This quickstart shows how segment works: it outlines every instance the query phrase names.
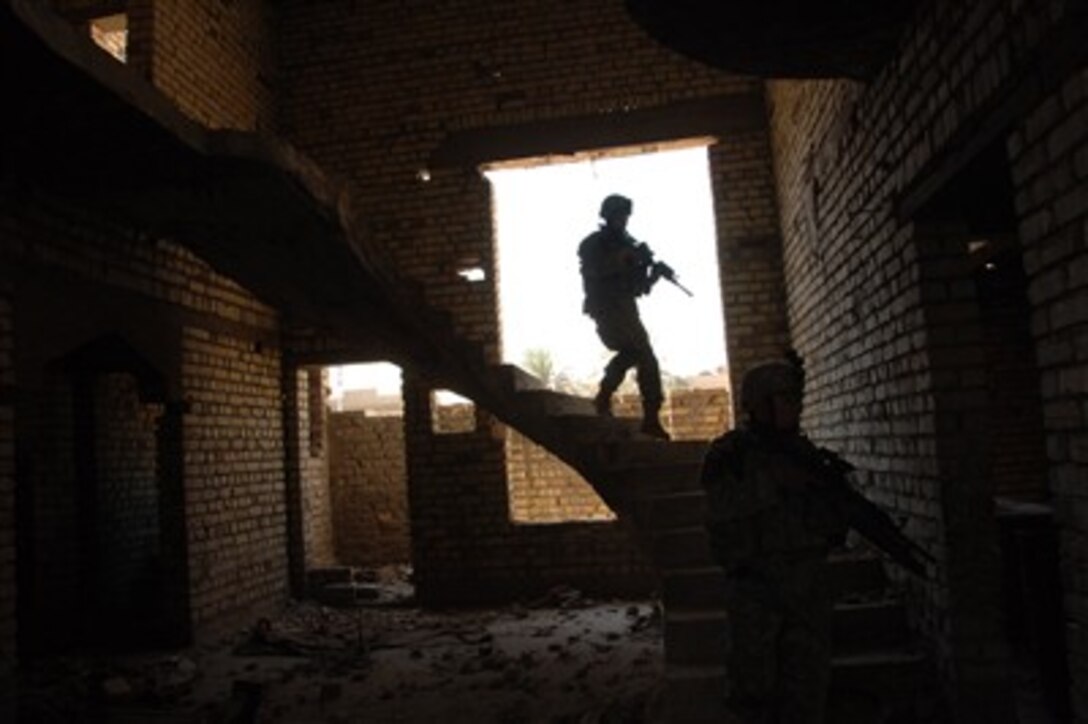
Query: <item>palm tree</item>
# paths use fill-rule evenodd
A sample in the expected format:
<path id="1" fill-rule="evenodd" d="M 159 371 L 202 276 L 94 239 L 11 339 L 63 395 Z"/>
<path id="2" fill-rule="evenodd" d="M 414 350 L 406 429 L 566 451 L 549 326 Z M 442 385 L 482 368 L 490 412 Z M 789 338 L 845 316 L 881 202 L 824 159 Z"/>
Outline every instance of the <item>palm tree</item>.
<path id="1" fill-rule="evenodd" d="M 530 348 L 525 352 L 522 364 L 525 370 L 539 379 L 546 387 L 552 387 L 555 375 L 555 365 L 551 351 L 543 348 Z"/>

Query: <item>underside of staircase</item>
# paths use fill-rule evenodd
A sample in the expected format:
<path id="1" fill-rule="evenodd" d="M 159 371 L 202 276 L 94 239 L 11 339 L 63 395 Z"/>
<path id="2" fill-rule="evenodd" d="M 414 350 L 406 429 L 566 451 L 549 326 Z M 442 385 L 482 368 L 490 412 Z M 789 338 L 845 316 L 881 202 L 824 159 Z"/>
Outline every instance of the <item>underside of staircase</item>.
<path id="1" fill-rule="evenodd" d="M 0 11 L 5 94 L 22 100 L 2 113 L 5 177 L 20 179 L 15 193 L 33 194 L 37 188 L 130 225 L 153 237 L 174 239 L 280 311 L 291 326 L 339 338 L 366 359 L 391 359 L 434 386 L 459 392 L 575 469 L 592 485 L 657 564 L 662 574 L 668 684 L 661 701 L 661 716 L 672 721 L 721 720 L 725 623 L 721 573 L 712 565 L 702 524 L 703 497 L 696 480 L 706 442 L 663 442 L 639 434 L 637 419 L 594 417 L 590 401 L 551 391 L 517 368 L 489 364 L 480 345 L 456 334 L 447 314 L 429 307 L 415 284 L 397 275 L 380 250 L 369 244 L 351 207 L 350 193 L 289 145 L 257 134 L 207 130 L 186 118 L 149 84 L 101 52 L 38 3 L 8 0 Z M 834 569 L 841 602 L 835 612 L 835 706 L 859 708 L 842 721 L 914 721 L 921 687 L 929 687 L 924 657 L 912 650 L 901 603 L 888 595 L 880 559 L 855 552 L 838 556 Z M 35 74 L 16 72 L 30 65 Z M 856 713 L 867 707 L 869 720 Z"/>

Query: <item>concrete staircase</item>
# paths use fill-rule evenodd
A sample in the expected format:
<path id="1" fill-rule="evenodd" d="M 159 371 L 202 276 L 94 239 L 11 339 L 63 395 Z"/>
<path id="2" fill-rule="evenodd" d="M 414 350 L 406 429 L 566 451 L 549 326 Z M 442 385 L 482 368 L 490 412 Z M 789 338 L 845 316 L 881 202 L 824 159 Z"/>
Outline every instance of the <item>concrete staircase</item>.
<path id="1" fill-rule="evenodd" d="M 638 434 L 638 419 L 595 417 L 591 400 L 546 390 L 535 380 L 516 368 L 506 368 L 502 373 L 510 385 L 510 396 L 525 408 L 542 413 L 539 424 L 554 427 L 548 437 L 563 440 L 581 472 L 604 499 L 632 529 L 637 540 L 656 562 L 662 575 L 666 681 L 657 717 L 668 722 L 724 721 L 726 618 L 723 572 L 712 562 L 703 522 L 706 500 L 697 480 L 707 442 L 661 442 Z M 890 589 L 880 557 L 863 546 L 837 552 L 833 558 L 831 584 L 837 600 L 833 618 L 834 662 L 829 721 L 859 724 L 870 722 L 917 722 L 930 718 L 926 711 L 932 699 L 932 674 L 928 659 L 913 646 L 902 602 Z"/>

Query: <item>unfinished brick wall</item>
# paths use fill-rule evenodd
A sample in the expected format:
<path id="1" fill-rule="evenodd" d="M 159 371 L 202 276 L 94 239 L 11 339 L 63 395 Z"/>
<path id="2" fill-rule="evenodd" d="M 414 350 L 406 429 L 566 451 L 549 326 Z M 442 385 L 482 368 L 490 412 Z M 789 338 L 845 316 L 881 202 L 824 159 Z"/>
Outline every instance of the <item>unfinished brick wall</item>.
<path id="1" fill-rule="evenodd" d="M 726 345 L 732 389 L 739 390 L 745 372 L 757 363 L 781 357 L 789 342 L 785 311 L 781 245 L 769 136 L 764 133 L 751 133 L 740 136 L 727 138 L 710 148 L 711 167 L 715 174 L 715 209 L 719 240 L 719 266 L 726 331 Z"/>
<path id="2" fill-rule="evenodd" d="M 192 461 L 186 468 L 186 492 L 189 521 L 189 549 L 192 606 L 195 625 L 253 615 L 251 609 L 286 599 L 286 536 L 282 414 L 280 398 L 279 353 L 275 348 L 258 348 L 253 342 L 195 327 L 184 328 L 183 391 L 192 408 L 185 418 L 185 451 Z"/>
<path id="3" fill-rule="evenodd" d="M 10 702 L 0 706 L 0 711 L 14 719 L 13 675 L 16 662 L 16 601 L 17 593 L 15 564 L 16 560 L 15 531 L 15 430 L 14 399 L 15 382 L 14 353 L 14 325 L 11 284 L 0 279 L 0 700 Z"/>
<path id="4" fill-rule="evenodd" d="M 34 588 L 23 592 L 30 612 L 19 626 L 39 621 L 42 648 L 56 632 L 56 647 L 69 646 L 75 633 L 64 627 L 81 625 L 67 608 L 79 594 L 72 389 L 56 362 L 87 342 L 107 334 L 121 337 L 168 381 L 170 415 L 178 418 L 172 440 L 159 442 L 159 450 L 168 468 L 173 455 L 186 491 L 168 490 L 179 530 L 164 535 L 172 573 L 182 577 L 172 582 L 189 623 L 202 627 L 227 620 L 219 615 L 275 605 L 284 599 L 286 586 L 282 417 L 277 322 L 275 313 L 186 251 L 170 243 L 145 240 L 122 228 L 36 193 L 6 197 L 0 212 L 0 282 L 12 289 L 12 310 L 17 324 L 36 331 L 18 340 L 14 350 L 23 402 L 15 422 L 28 459 L 20 489 L 31 491 L 32 514 L 23 520 L 36 543 L 32 556 L 20 548 L 20 565 L 30 568 Z M 175 560 L 187 544 L 188 559 Z"/>
<path id="5" fill-rule="evenodd" d="M 94 561 L 96 569 L 94 600 L 85 602 L 112 619 L 131 624 L 159 613 L 162 570 L 157 427 L 163 408 L 161 403 L 146 403 L 140 399 L 137 379 L 128 373 L 111 373 L 98 377 L 93 383 L 93 404 L 95 485 L 93 507 L 95 512 Z"/>
<path id="6" fill-rule="evenodd" d="M 14 325 L 10 283 L 0 282 L 0 677 L 7 675 L 15 662 L 15 605 L 16 589 L 15 566 L 15 459 L 14 398 L 15 380 L 14 357 Z"/>
<path id="7" fill-rule="evenodd" d="M 281 7 L 282 132 L 333 174 L 349 179 L 356 191 L 354 201 L 371 240 L 389 252 L 400 272 L 421 283 L 430 302 L 450 311 L 455 329 L 484 346 L 486 360 L 499 361 L 499 332 L 490 188 L 473 163 L 431 165 L 438 149 L 474 132 L 501 129 L 536 123 L 534 142 L 562 144 L 562 138 L 548 138 L 547 124 L 649 110 L 667 110 L 696 99 L 730 97 L 759 98 L 761 82 L 710 69 L 674 54 L 649 39 L 626 15 L 622 2 L 556 5 L 539 0 L 514 6 L 500 2 L 408 3 L 284 3 Z M 493 433 L 485 412 L 475 432 L 443 436 L 432 435 L 427 384 L 420 380 L 418 415 L 406 411 L 410 490 L 416 572 L 424 595 L 471 598 L 474 580 L 480 594 L 543 585 L 571 573 L 598 584 L 601 566 L 632 581 L 635 570 L 645 580 L 646 566 L 623 533 L 606 524 L 535 527 L 510 525 L 502 435 Z M 746 203 L 774 208 L 767 134 L 750 133 L 726 139 L 709 154 L 721 236 L 738 247 L 761 247 L 776 234 L 750 225 Z M 737 349 L 779 347 L 785 325 L 782 319 L 737 326 Z M 490 277 L 485 283 L 467 283 L 455 273 L 465 264 L 482 267 Z"/>
<path id="8" fill-rule="evenodd" d="M 615 519 L 615 515 L 594 490 L 578 473 L 546 450 L 513 430 L 509 430 L 505 452 L 507 460 L 508 492 L 510 504 L 509 516 L 517 523 L 558 523 L 570 521 L 610 521 Z"/>
<path id="9" fill-rule="evenodd" d="M 337 558 L 343 565 L 376 566 L 394 563 L 407 563 L 411 561 L 403 418 L 397 416 L 368 417 L 365 412 L 340 412 L 329 415 L 330 479 Z"/>
<path id="10" fill-rule="evenodd" d="M 403 420 L 399 417 L 368 417 L 362 412 L 332 413 L 330 420 L 330 470 L 338 559 L 344 563 L 367 566 L 410 561 Z M 610 521 L 615 516 L 584 480 L 559 460 L 514 431 L 509 431 L 506 452 L 511 520 L 522 523 L 558 523 L 589 520 Z M 730 427 L 729 394 L 723 390 L 680 390 L 669 393 L 662 414 L 676 440 L 709 440 Z M 616 397 L 615 408 L 618 414 L 640 415 L 638 396 L 629 395 Z M 442 407 L 441 418 L 473 415 L 471 406 L 453 405 Z"/>
<path id="11" fill-rule="evenodd" d="M 1074 678 L 1073 703 L 1079 721 L 1088 720 L 1088 642 L 1082 632 L 1088 623 L 1088 584 L 1083 573 L 1088 562 L 1085 534 L 1088 529 L 1088 505 L 1085 486 L 1088 477 L 1088 259 L 1088 72 L 1082 70 L 1068 78 L 1062 87 L 1041 101 L 1017 126 L 1008 143 L 1016 189 L 1016 209 L 1021 221 L 1018 234 L 1024 247 L 1024 265 L 1030 279 L 1029 296 L 1033 308 L 1032 327 L 1042 379 L 1042 394 L 1049 463 L 1048 479 L 1060 525 L 1065 609 L 1069 666 Z"/>
<path id="12" fill-rule="evenodd" d="M 296 371 L 296 404 L 286 414 L 298 414 L 298 462 L 300 469 L 300 494 L 305 564 L 307 568 L 331 566 L 337 562 L 334 540 L 333 519 L 333 503 L 330 489 L 329 466 L 328 414 L 326 403 L 327 372 L 320 368 L 307 368 Z"/>
<path id="13" fill-rule="evenodd" d="M 501 428 L 492 437 L 479 434 L 433 435 L 425 425 L 431 420 L 430 395 L 405 371 L 405 402 L 406 434 L 411 438 L 406 444 L 414 574 L 417 596 L 429 603 L 465 603 L 508 599 L 515 596 L 536 595 L 559 583 L 576 586 L 595 595 L 643 595 L 654 586 L 654 574 L 641 553 L 633 548 L 631 535 L 617 523 L 569 523 L 547 526 L 514 524 L 510 521 Z"/>
<path id="14" fill-rule="evenodd" d="M 557 458 L 515 431 L 510 430 L 506 446 L 507 468 L 511 518 L 519 523 L 553 523 L 580 520 L 613 520 L 615 515 L 579 474 Z M 674 440 L 711 440 L 731 428 L 732 413 L 728 390 L 667 390 L 661 413 L 662 422 Z M 636 395 L 617 395 L 613 402 L 614 413 L 622 417 L 641 417 L 641 399 Z"/>
<path id="15" fill-rule="evenodd" d="M 996 609 L 999 603 L 987 410 L 980 314 L 964 238 L 924 223 L 910 201 L 941 180 L 940 171 L 1011 95 L 1009 88 L 1046 45 L 1045 32 L 1060 27 L 1067 4 L 1056 2 L 1033 5 L 992 0 L 972 4 L 925 2 L 904 38 L 898 56 L 869 85 L 844 81 L 774 82 L 769 86 L 792 337 L 809 363 L 806 423 L 813 434 L 857 463 L 874 496 L 910 519 L 907 532 L 940 556 L 940 584 L 919 589 L 921 625 L 935 637 L 961 712 L 998 721 L 1008 716 L 1006 701 L 994 693 L 1007 690 L 1006 649 Z M 1050 216 L 1061 202 L 1068 233 L 1080 233 L 1081 249 L 1061 240 L 1053 264 L 1067 264 L 1083 255 L 1084 194 L 1057 190 L 1047 172 L 1048 134 L 1035 133 L 1036 149 L 1020 159 L 1047 180 L 1035 186 L 1040 225 L 1030 225 L 1032 204 L 1018 200 L 1021 241 L 1026 247 L 1056 231 Z M 1073 148 L 1084 124 L 1067 114 L 1070 98 L 1049 101 L 1054 129 Z M 1039 293 L 1043 266 L 1038 255 L 1031 267 L 1037 352 L 1045 360 L 1047 327 Z M 1072 389 L 1043 385 L 1048 409 L 1078 409 Z M 1070 324 L 1055 336 L 1069 353 L 1060 367 L 1078 368 Z M 1084 289 L 1082 280 L 1054 297 L 1058 309 L 1073 309 L 1068 300 Z M 1051 416 L 1051 485 L 1062 477 L 1054 457 L 1055 421 Z M 1065 420 L 1083 428 L 1083 410 Z M 1026 184 L 1032 174 L 1021 169 L 1020 182 Z M 994 132 L 993 142 L 1002 144 L 1006 137 Z M 1065 468 L 1080 479 L 1084 469 Z"/>
<path id="16" fill-rule="evenodd" d="M 275 50 L 273 41 L 274 11 L 262 0 L 173 0 L 166 2 L 135 0 L 130 9 L 130 39 L 136 68 L 143 65 L 142 56 L 149 58 L 145 73 L 152 83 L 175 102 L 186 115 L 211 128 L 275 132 L 274 66 Z"/>

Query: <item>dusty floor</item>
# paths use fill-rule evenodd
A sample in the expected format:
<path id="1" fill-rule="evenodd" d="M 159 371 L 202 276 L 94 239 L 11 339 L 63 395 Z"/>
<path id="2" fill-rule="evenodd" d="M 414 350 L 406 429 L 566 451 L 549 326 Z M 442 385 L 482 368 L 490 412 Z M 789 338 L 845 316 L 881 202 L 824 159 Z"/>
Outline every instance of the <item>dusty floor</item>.
<path id="1" fill-rule="evenodd" d="M 72 671 L 82 672 L 84 691 L 95 702 L 93 714 L 71 711 L 73 696 L 43 685 L 33 703 L 39 721 L 85 721 L 198 723 L 289 722 L 431 722 L 437 723 L 536 722 L 645 722 L 663 671 L 659 610 L 649 601 L 592 601 L 571 590 L 558 589 L 538 601 L 487 610 L 436 612 L 419 611 L 402 590 L 385 588 L 380 599 L 352 607 L 329 607 L 310 602 L 295 604 L 274 620 L 265 620 L 213 644 L 177 652 L 68 661 Z"/>

